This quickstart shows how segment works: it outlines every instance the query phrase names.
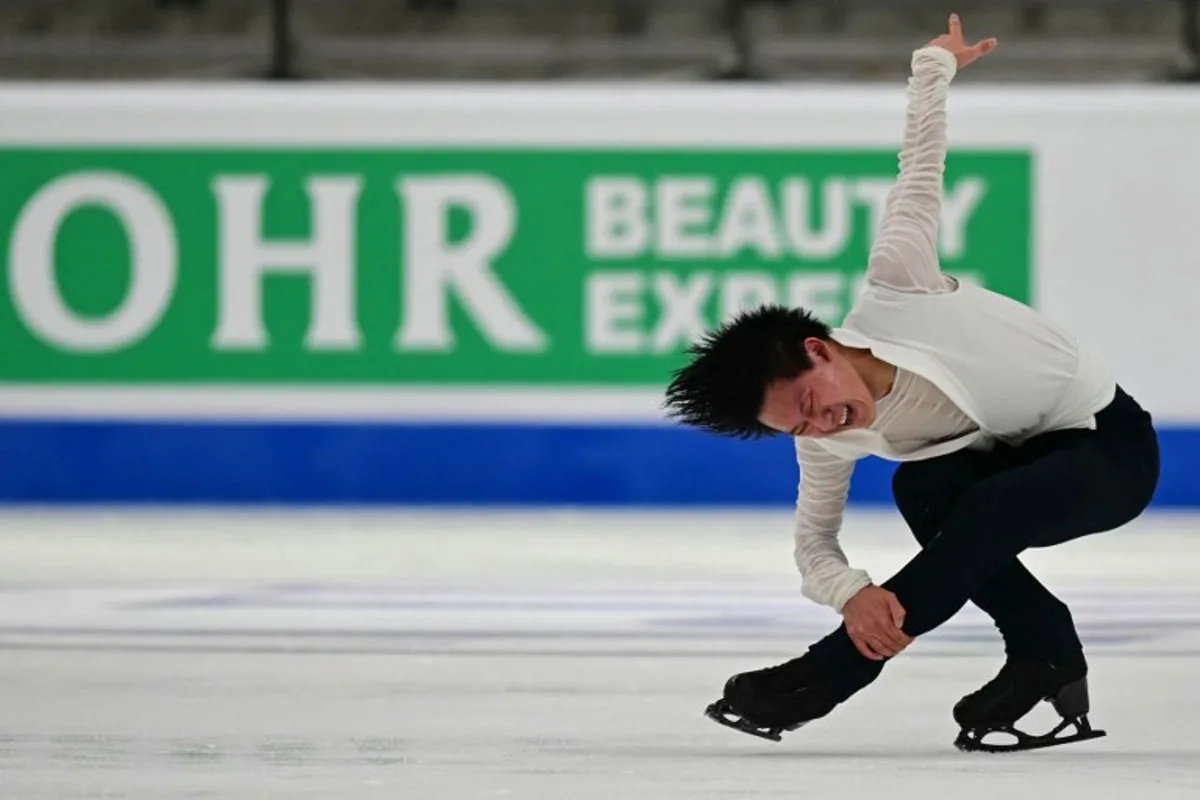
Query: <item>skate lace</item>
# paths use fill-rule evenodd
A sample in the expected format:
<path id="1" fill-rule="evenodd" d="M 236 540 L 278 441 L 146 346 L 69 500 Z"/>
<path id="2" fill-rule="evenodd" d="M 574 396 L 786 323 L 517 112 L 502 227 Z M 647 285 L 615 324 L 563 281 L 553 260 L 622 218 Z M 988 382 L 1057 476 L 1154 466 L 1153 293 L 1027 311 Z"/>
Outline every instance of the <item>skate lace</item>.
<path id="1" fill-rule="evenodd" d="M 795 659 L 764 669 L 761 674 L 764 687 L 777 692 L 794 692 L 804 688 L 807 681 L 811 676 L 807 664 L 801 659 Z"/>
<path id="2" fill-rule="evenodd" d="M 969 697 L 976 698 L 994 693 L 1020 683 L 1019 677 L 1035 670 L 1035 666 L 1025 662 L 1006 662 L 1001 668 L 998 674 L 976 691 L 970 694 Z"/>

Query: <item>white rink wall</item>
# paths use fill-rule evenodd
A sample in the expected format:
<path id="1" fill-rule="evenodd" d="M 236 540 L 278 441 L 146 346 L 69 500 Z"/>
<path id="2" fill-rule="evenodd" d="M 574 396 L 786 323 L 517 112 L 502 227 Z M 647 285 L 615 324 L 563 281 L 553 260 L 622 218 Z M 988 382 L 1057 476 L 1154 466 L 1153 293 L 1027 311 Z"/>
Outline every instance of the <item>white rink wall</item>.
<path id="1" fill-rule="evenodd" d="M 0 469 L 0 500 L 15 503 L 522 506 L 787 508 L 798 478 L 786 443 L 735 445 L 664 426 L 659 403 L 677 349 L 741 302 L 812 299 L 834 317 L 848 304 L 902 133 L 904 87 L 813 85 L 767 87 L 633 86 L 7 86 L 0 90 L 0 152 L 11 178 L 0 192 L 0 217 L 10 233 L 0 328 L 10 346 L 0 358 L 0 442 L 11 466 Z M 1120 381 L 1162 424 L 1164 470 L 1158 507 L 1200 506 L 1200 379 L 1189 365 L 1200 341 L 1195 315 L 1200 234 L 1200 96 L 1182 87 L 989 87 L 956 84 L 950 99 L 951 162 L 940 246 L 948 267 L 1012 291 L 1063 323 L 1111 364 Z M 889 467 L 865 462 L 850 497 L 855 506 L 887 505 Z M 448 222 L 458 202 L 478 235 L 455 244 Z M 806 189 L 825 212 L 805 219 Z M 61 282 L 49 280 L 59 250 Z"/>

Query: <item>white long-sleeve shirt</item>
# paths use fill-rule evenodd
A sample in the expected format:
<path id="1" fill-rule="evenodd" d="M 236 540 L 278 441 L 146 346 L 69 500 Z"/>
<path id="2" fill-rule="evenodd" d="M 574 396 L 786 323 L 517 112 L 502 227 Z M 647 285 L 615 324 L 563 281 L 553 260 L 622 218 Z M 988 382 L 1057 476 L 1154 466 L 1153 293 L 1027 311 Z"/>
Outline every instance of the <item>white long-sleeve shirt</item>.
<path id="1" fill-rule="evenodd" d="M 872 580 L 866 571 L 851 568 L 838 540 L 855 461 L 869 452 L 897 460 L 930 456 L 985 440 L 990 435 L 1017 440 L 1036 431 L 1032 418 L 1057 427 L 1091 426 L 1093 414 L 1111 399 L 1114 381 L 1079 351 L 1071 337 L 1028 309 L 980 291 L 963 289 L 939 268 L 937 241 L 947 140 L 945 100 L 956 67 L 955 56 L 940 47 L 927 47 L 914 52 L 898 178 L 892 189 L 869 258 L 867 280 L 880 301 L 851 315 L 841 337 L 877 343 L 878 350 L 894 346 L 897 359 L 928 367 L 924 372 L 946 377 L 962 402 L 956 403 L 931 380 L 898 364 L 892 390 L 877 403 L 877 417 L 868 431 L 852 431 L 823 439 L 796 438 L 800 478 L 797 502 L 794 553 L 805 597 L 838 610 Z M 1005 351 L 1007 357 L 1032 361 L 1027 367 L 1009 365 L 1008 386 L 977 371 L 997 351 Z M 968 319 L 977 331 L 947 330 L 946 323 Z M 969 381 L 972 388 L 985 387 L 986 399 L 961 388 Z M 931 303 L 908 309 L 921 295 Z M 988 418 L 990 431 L 981 431 L 980 418 Z M 854 329 L 872 328 L 874 340 Z M 1013 337 L 1016 330 L 1021 331 L 1006 349 L 1004 337 Z M 1024 400 L 1008 396 L 1025 391 Z"/>

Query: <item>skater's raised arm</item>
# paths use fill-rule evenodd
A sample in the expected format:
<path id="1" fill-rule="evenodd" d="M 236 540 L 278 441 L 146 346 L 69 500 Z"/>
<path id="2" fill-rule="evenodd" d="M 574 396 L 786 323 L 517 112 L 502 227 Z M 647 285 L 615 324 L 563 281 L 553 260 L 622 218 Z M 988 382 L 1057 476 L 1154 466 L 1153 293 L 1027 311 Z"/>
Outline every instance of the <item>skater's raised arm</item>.
<path id="1" fill-rule="evenodd" d="M 946 126 L 946 98 L 951 80 L 959 70 L 995 47 L 995 39 L 989 39 L 973 46 L 965 45 L 957 16 L 951 16 L 950 31 L 914 53 L 911 62 L 912 74 L 908 81 L 905 135 L 899 158 L 899 175 L 889 194 L 880 227 L 869 256 L 867 277 L 869 281 L 905 291 L 939 292 L 950 287 L 949 278 L 941 271 L 937 251 L 938 228 L 942 205 L 943 180 L 948 141 Z"/>
<path id="2" fill-rule="evenodd" d="M 841 611 L 844 604 L 860 590 L 871 584 L 871 577 L 864 571 L 851 568 L 838 540 L 854 462 L 841 459 L 829 453 L 811 440 L 796 439 L 796 450 L 800 474 L 794 536 L 794 558 L 802 577 L 801 592 L 812 601 Z"/>

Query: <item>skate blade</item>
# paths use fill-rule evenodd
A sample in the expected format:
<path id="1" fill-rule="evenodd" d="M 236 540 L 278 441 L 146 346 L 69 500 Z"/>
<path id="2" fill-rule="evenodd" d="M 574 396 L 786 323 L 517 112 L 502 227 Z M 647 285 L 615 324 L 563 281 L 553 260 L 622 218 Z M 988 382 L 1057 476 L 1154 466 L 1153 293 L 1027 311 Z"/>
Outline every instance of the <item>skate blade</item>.
<path id="1" fill-rule="evenodd" d="M 1084 717 L 1078 720 L 1064 720 L 1050 732 L 1041 736 L 1034 736 L 1009 726 L 973 730 L 965 729 L 960 732 L 954 744 L 960 751 L 969 752 L 1002 753 L 1027 751 L 1086 741 L 1107 736 L 1106 731 L 1093 729 Z M 984 738 L 993 733 L 1002 733 L 1017 737 L 1017 741 L 1012 743 L 996 744 L 984 742 Z M 1059 736 L 1060 732 L 1073 725 L 1077 732 L 1064 736 Z"/>
<path id="2" fill-rule="evenodd" d="M 733 712 L 725 700 L 721 699 L 709 705 L 704 712 L 706 716 L 724 726 L 761 738 L 777 742 L 782 740 L 781 733 L 784 729 L 780 728 L 772 728 L 754 725 Z"/>

